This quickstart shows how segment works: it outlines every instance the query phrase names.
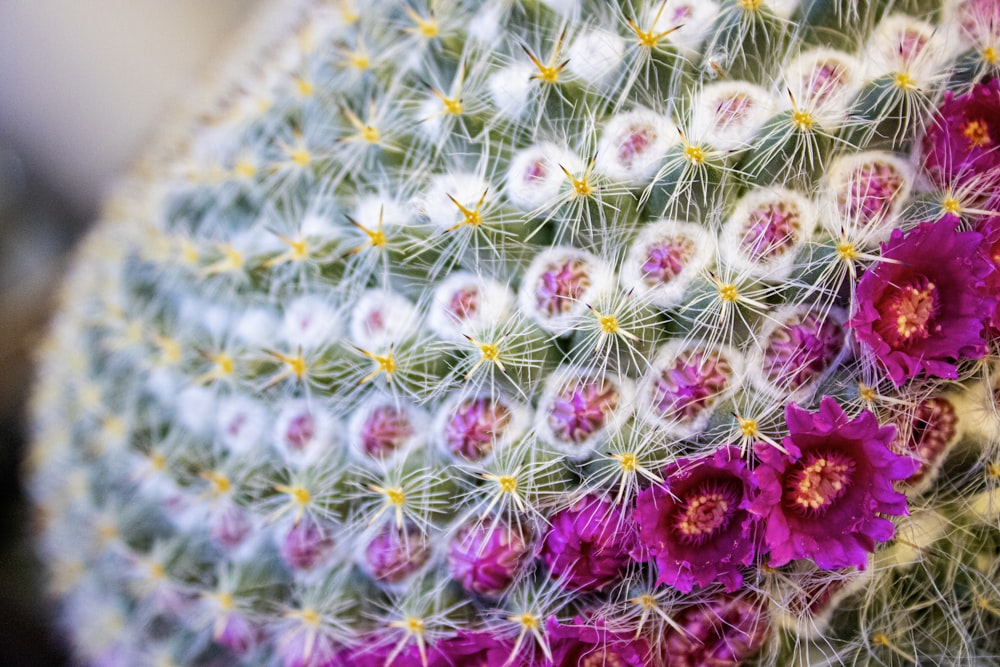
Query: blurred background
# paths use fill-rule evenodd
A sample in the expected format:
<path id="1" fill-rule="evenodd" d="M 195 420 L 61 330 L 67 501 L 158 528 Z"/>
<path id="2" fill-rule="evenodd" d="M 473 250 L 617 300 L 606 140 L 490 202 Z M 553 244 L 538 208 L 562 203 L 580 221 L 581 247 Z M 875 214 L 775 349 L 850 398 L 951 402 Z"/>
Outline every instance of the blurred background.
<path id="1" fill-rule="evenodd" d="M 40 572 L 32 553 L 28 516 L 18 472 L 25 451 L 26 421 L 23 409 L 30 384 L 32 348 L 44 332 L 52 295 L 75 240 L 87 229 L 113 179 L 135 161 L 171 103 L 185 94 L 259 0 L 0 0 L 0 508 L 0 666 L 65 664 L 65 658 L 41 592 Z"/>

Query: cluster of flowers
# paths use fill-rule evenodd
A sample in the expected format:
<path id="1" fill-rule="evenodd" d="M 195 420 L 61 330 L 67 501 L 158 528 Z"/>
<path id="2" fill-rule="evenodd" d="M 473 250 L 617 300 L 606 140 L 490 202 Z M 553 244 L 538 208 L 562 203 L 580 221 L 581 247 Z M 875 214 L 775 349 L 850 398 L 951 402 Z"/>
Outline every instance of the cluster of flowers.
<path id="1" fill-rule="evenodd" d="M 949 0 L 935 22 L 854 0 L 660 0 L 644 5 L 562 0 L 367 4 L 293 1 L 301 11 L 197 136 L 125 197 L 82 251 L 42 361 L 31 485 L 65 625 L 83 661 L 101 665 L 269 663 L 295 667 L 667 667 L 941 661 L 995 659 L 999 629 L 997 348 L 1000 341 L 1000 6 L 993 0 Z"/>

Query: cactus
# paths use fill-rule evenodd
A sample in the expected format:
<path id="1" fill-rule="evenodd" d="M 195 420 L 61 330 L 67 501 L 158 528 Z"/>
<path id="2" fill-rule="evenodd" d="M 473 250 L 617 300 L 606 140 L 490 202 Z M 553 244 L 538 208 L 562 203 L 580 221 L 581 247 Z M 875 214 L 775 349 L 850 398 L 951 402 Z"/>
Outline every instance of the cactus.
<path id="1" fill-rule="evenodd" d="M 279 5 L 217 77 L 210 103 L 177 126 L 118 191 L 70 269 L 49 336 L 40 348 L 27 486 L 37 508 L 38 542 L 63 630 L 79 662 L 93 665 L 264 664 L 295 666 L 1000 664 L 1000 357 L 1000 160 L 993 144 L 1000 141 L 1000 10 L 994 0 L 681 0 L 613 3 L 561 0 L 324 3 L 300 0 Z"/>

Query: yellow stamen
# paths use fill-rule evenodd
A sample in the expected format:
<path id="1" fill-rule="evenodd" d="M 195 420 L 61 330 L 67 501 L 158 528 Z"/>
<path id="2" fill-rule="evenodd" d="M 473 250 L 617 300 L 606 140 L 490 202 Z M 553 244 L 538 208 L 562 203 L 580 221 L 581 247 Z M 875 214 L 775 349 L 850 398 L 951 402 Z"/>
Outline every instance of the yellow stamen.
<path id="1" fill-rule="evenodd" d="M 574 176 L 564 167 L 560 164 L 560 168 L 569 180 L 573 188 L 573 197 L 588 197 L 592 195 L 594 189 L 589 182 L 590 176 L 596 162 L 596 155 L 591 159 L 586 168 L 582 177 L 578 179 Z"/>
<path id="2" fill-rule="evenodd" d="M 526 47 L 522 47 L 529 58 L 535 65 L 539 72 L 531 77 L 540 80 L 548 84 L 554 84 L 558 83 L 560 74 L 567 64 L 568 59 L 557 65 L 558 54 L 561 49 L 564 35 L 561 34 L 552 51 L 548 62 L 544 64 Z"/>
<path id="3" fill-rule="evenodd" d="M 759 432 L 759 428 L 757 420 L 750 418 L 744 418 L 736 417 L 740 428 L 741 435 L 745 438 L 756 438 Z"/>
<path id="4" fill-rule="evenodd" d="M 480 211 L 489 190 L 485 190 L 479 200 L 474 209 L 470 209 L 459 202 L 456 198 L 449 194 L 447 196 L 463 215 L 463 220 L 446 230 L 450 232 L 466 225 L 474 227 L 480 227 L 483 223 L 483 219 Z"/>
<path id="5" fill-rule="evenodd" d="M 383 230 L 383 208 L 380 207 L 378 224 L 375 230 L 370 230 L 347 215 L 347 220 L 354 226 L 364 232 L 368 237 L 368 241 L 350 251 L 348 255 L 353 255 L 369 247 L 384 249 L 387 244 L 387 238 Z"/>
<path id="6" fill-rule="evenodd" d="M 377 144 L 380 140 L 380 131 L 372 124 L 370 116 L 368 122 L 362 122 L 358 116 L 349 108 L 345 107 L 343 112 L 358 134 L 343 138 L 346 141 L 353 141 L 360 140 L 372 144 Z"/>
<path id="7" fill-rule="evenodd" d="M 295 376 L 296 380 L 301 381 L 303 377 L 307 374 L 308 366 L 303 356 L 300 348 L 294 356 L 284 354 L 272 351 L 269 354 L 288 366 L 285 371 L 274 381 L 270 384 L 275 384 L 282 379 L 291 375 Z"/>
<path id="8" fill-rule="evenodd" d="M 480 358 L 466 375 L 466 379 L 472 376 L 483 364 L 490 363 L 497 367 L 502 373 L 506 373 L 505 367 L 500 358 L 501 354 L 501 350 L 497 344 L 493 343 L 480 342 L 466 335 L 465 338 L 479 348 L 480 352 Z"/>
<path id="9" fill-rule="evenodd" d="M 739 297 L 737 287 L 735 284 L 729 283 L 720 283 L 718 286 L 718 292 L 721 300 L 731 303 L 737 301 Z"/>
<path id="10" fill-rule="evenodd" d="M 895 85 L 902 90 L 907 91 L 914 90 L 916 86 L 916 82 L 907 72 L 899 72 L 894 75 L 893 80 Z"/>
<path id="11" fill-rule="evenodd" d="M 667 2 L 664 0 L 660 5 L 654 17 L 648 30 L 641 30 L 636 21 L 630 18 L 627 22 L 635 34 L 638 43 L 641 47 L 652 49 L 658 47 L 661 40 L 682 27 L 681 24 L 659 33 L 655 33 L 655 27 L 659 21 L 666 6 Z"/>
<path id="12" fill-rule="evenodd" d="M 627 453 L 623 454 L 616 454 L 612 455 L 612 458 L 618 461 L 623 471 L 627 473 L 635 472 L 638 467 L 639 467 L 637 454 L 632 453 Z"/>
<path id="13" fill-rule="evenodd" d="M 386 355 L 378 355 L 360 348 L 355 348 L 363 355 L 375 362 L 376 366 L 374 370 L 358 382 L 358 386 L 364 384 L 372 380 L 382 373 L 385 372 L 387 382 L 392 382 L 392 378 L 397 369 L 397 364 L 394 357 L 392 345 Z"/>
<path id="14" fill-rule="evenodd" d="M 961 128 L 963 136 L 969 141 L 969 147 L 981 148 L 992 144 L 987 124 L 982 119 L 974 119 L 965 122 Z"/>
<path id="15" fill-rule="evenodd" d="M 214 492 L 218 495 L 226 494 L 231 488 L 231 484 L 229 478 L 223 473 L 215 471 L 203 472 L 201 476 L 212 484 Z"/>
<path id="16" fill-rule="evenodd" d="M 439 36 L 440 30 L 436 20 L 433 16 L 426 18 L 419 15 L 411 7 L 406 7 L 404 10 L 409 18 L 416 24 L 416 26 L 405 30 L 414 34 L 419 34 L 427 39 L 433 39 Z"/>
<path id="17" fill-rule="evenodd" d="M 858 254 L 854 244 L 846 241 L 840 241 L 836 247 L 836 251 L 839 258 L 848 262 L 853 262 L 858 258 Z"/>
<path id="18" fill-rule="evenodd" d="M 295 83 L 298 91 L 301 96 L 306 97 L 312 96 L 314 92 L 314 88 L 313 84 L 306 80 L 301 78 L 296 78 Z"/>

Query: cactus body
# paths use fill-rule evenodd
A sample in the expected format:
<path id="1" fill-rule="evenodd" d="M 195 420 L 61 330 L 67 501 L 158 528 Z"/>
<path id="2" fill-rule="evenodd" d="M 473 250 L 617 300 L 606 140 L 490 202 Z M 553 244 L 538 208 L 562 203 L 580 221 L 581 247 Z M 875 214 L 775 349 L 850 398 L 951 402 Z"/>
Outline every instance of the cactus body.
<path id="1" fill-rule="evenodd" d="M 1000 449 L 998 340 L 1000 107 L 996 78 L 1000 37 L 994 1 L 742 0 L 607 3 L 576 0 L 402 2 L 288 2 L 272 14 L 251 48 L 220 77 L 227 90 L 124 184 L 78 255 L 39 361 L 29 482 L 61 622 L 81 662 L 98 665 L 651 665 L 999 664 L 1000 660 Z"/>

